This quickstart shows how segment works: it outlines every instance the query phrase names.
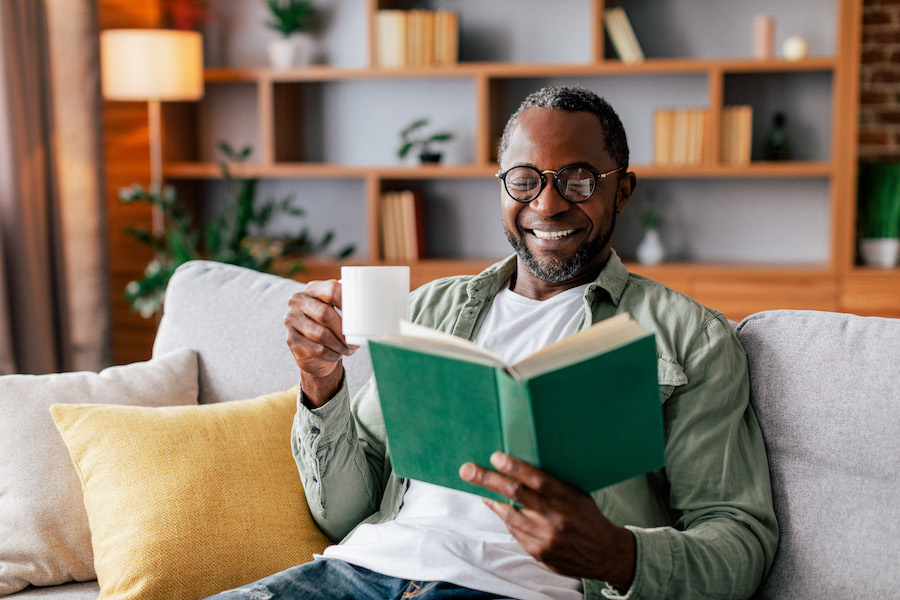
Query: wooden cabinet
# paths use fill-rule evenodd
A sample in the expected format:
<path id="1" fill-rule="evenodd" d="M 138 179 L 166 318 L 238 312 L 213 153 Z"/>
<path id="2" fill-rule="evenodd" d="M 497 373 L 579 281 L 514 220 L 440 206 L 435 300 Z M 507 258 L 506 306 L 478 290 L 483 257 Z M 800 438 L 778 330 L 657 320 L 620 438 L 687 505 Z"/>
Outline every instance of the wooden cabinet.
<path id="1" fill-rule="evenodd" d="M 214 204 L 219 171 L 214 147 L 218 139 L 254 146 L 254 157 L 238 171 L 259 177 L 275 192 L 296 189 L 309 212 L 327 214 L 321 223 L 359 248 L 351 262 L 381 264 L 379 198 L 385 191 L 412 188 L 424 197 L 427 256 L 411 265 L 416 284 L 443 275 L 474 272 L 509 252 L 499 221 L 496 148 L 505 120 L 527 93 L 542 85 L 579 83 L 606 97 L 621 115 L 629 135 L 633 170 L 638 177 L 637 203 L 653 200 L 666 218 L 662 237 L 671 247 L 670 262 L 649 269 L 629 262 L 629 267 L 679 289 L 735 319 L 768 308 L 855 309 L 859 280 L 879 289 L 896 289 L 897 273 L 860 273 L 855 254 L 856 151 L 861 0 L 744 3 L 736 0 L 711 5 L 704 0 L 646 0 L 616 3 L 602 0 L 566 0 L 559 2 L 448 0 L 404 2 L 368 0 L 332 10 L 334 19 L 363 20 L 362 39 L 353 39 L 371 57 L 363 64 L 328 64 L 277 72 L 261 65 L 208 68 L 206 96 L 202 102 L 164 104 L 165 178 L 196 195 L 201 203 Z M 413 7 L 452 9 L 460 14 L 460 61 L 456 66 L 389 69 L 372 67 L 372 34 L 376 10 Z M 653 111 L 665 106 L 703 107 L 709 115 L 703 163 L 693 167 L 660 167 L 653 164 Z M 436 127 L 451 127 L 457 134 L 443 166 L 400 165 L 394 157 L 399 129 L 414 117 L 431 116 Z M 753 14 L 772 13 L 779 27 L 778 44 L 791 32 L 810 38 L 811 57 L 798 61 L 750 59 Z M 754 151 L 749 166 L 725 165 L 720 159 L 720 122 L 725 106 L 748 103 L 754 109 Z M 601 16 L 614 3 L 625 7 L 648 57 L 642 64 L 626 65 L 617 59 L 606 37 Z M 784 163 L 761 160 L 761 141 L 775 110 L 785 110 L 795 129 L 795 158 Z M 627 261 L 633 257 L 638 228 L 627 210 L 614 244 Z M 336 275 L 339 265 L 314 263 L 301 278 Z"/>
<path id="2" fill-rule="evenodd" d="M 842 311 L 868 316 L 879 316 L 900 318 L 900 272 L 896 269 L 886 272 L 881 272 L 870 269 L 857 269 L 841 277 L 839 303 Z"/>

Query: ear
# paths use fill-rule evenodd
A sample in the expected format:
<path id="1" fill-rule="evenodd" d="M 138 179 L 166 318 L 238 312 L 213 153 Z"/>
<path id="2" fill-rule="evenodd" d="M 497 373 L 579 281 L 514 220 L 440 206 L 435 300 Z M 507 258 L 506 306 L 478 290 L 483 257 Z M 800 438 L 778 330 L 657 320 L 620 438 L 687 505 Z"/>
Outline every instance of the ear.
<path id="1" fill-rule="evenodd" d="M 619 180 L 616 198 L 616 210 L 617 214 L 621 214 L 632 197 L 637 185 L 636 175 L 632 172 L 628 172 Z"/>

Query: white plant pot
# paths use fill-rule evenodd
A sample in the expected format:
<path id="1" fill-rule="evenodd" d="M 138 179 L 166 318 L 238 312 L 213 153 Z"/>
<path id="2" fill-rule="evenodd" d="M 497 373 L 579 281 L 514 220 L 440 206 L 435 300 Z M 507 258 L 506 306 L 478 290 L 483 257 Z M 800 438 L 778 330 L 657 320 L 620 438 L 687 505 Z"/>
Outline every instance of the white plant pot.
<path id="1" fill-rule="evenodd" d="M 646 231 L 643 239 L 638 246 L 636 252 L 639 263 L 646 265 L 656 265 L 661 263 L 665 257 L 665 250 L 660 239 L 658 230 L 652 229 Z"/>
<path id="2" fill-rule="evenodd" d="M 270 41 L 267 48 L 272 68 L 279 70 L 285 70 L 290 69 L 294 66 L 298 52 L 298 41 L 293 37 L 281 37 Z"/>
<path id="3" fill-rule="evenodd" d="M 890 269 L 897 266 L 900 255 L 900 238 L 865 238 L 860 240 L 860 249 L 864 264 L 871 267 Z"/>

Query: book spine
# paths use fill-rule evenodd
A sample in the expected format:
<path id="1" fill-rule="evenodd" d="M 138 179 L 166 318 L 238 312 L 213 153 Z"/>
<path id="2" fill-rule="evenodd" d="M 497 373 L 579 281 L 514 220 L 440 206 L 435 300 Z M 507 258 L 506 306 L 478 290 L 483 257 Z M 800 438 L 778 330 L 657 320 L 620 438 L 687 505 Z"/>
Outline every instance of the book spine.
<path id="1" fill-rule="evenodd" d="M 674 110 L 670 109 L 657 109 L 654 116 L 655 124 L 655 165 L 662 167 L 666 167 L 671 166 L 672 148 L 672 125 L 674 118 Z"/>
<path id="2" fill-rule="evenodd" d="M 537 467 L 541 467 L 540 462 L 530 393 L 525 383 L 515 380 L 506 373 L 497 369 L 497 385 L 502 432 L 503 446 L 502 450 L 507 454 Z"/>
<path id="3" fill-rule="evenodd" d="M 637 58 L 632 55 L 632 50 L 625 36 L 619 16 L 619 11 L 614 8 L 604 10 L 604 22 L 611 42 L 622 63 L 629 64 L 636 62 Z"/>

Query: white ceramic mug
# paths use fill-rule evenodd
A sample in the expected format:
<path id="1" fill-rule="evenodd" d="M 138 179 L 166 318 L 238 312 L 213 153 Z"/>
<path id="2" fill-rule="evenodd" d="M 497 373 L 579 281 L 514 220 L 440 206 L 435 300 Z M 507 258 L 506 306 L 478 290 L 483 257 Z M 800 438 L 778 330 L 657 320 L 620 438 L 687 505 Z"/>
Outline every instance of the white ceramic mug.
<path id="1" fill-rule="evenodd" d="M 399 331 L 399 321 L 408 318 L 408 297 L 410 289 L 410 270 L 408 266 L 343 266 L 341 270 L 343 334 L 348 344 L 357 345 L 364 345 L 368 340 Z"/>

